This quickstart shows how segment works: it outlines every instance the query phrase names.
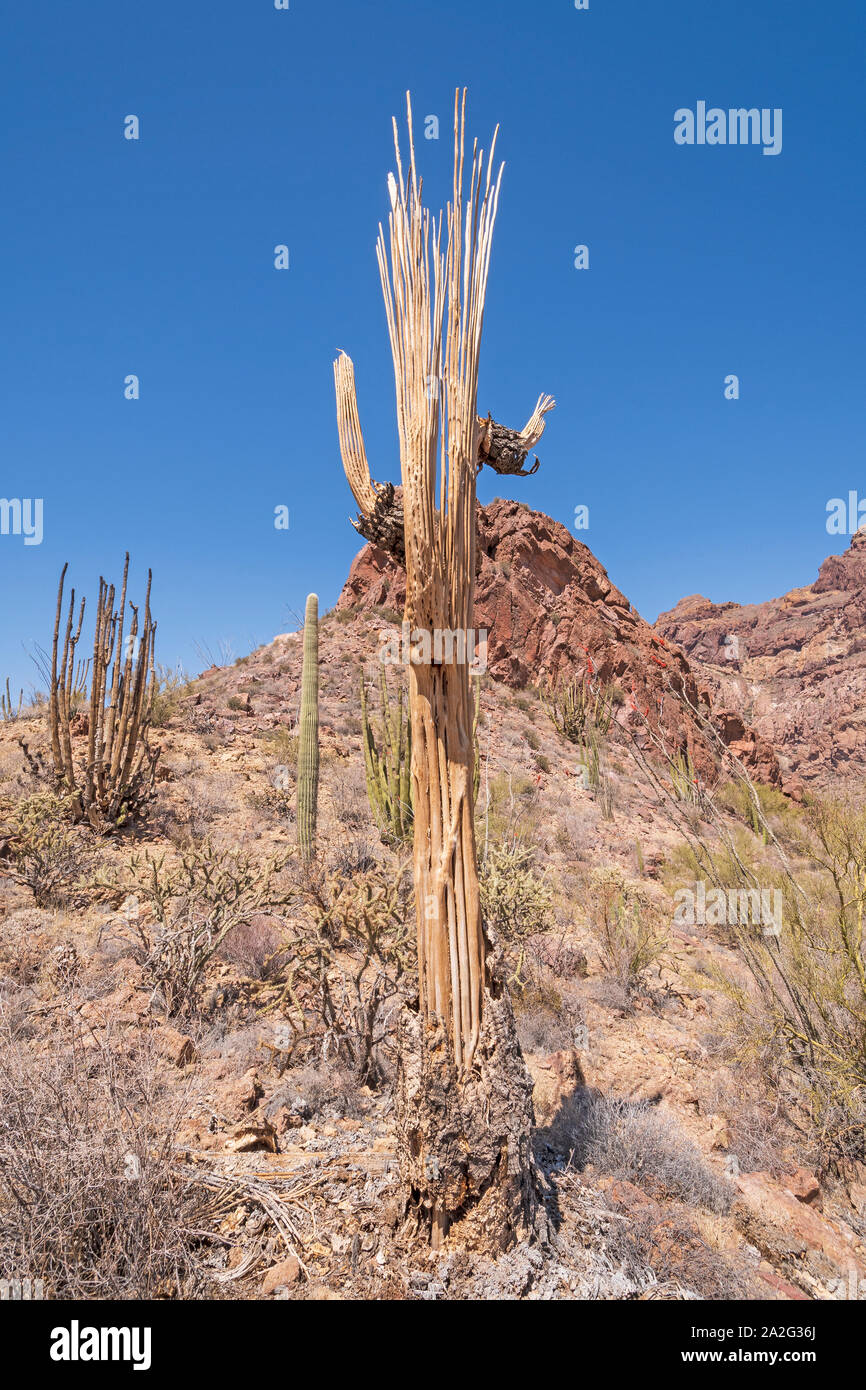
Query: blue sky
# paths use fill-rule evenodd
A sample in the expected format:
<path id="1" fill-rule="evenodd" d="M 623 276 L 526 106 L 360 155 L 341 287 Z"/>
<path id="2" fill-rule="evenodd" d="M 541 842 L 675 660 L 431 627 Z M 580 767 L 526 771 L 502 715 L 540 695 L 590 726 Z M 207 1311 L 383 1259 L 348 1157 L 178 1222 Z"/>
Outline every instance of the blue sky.
<path id="1" fill-rule="evenodd" d="M 480 497 L 515 496 L 570 525 L 578 503 L 591 509 L 586 541 L 649 621 L 688 593 L 753 602 L 811 581 L 823 556 L 848 544 L 825 530 L 826 501 L 854 489 L 864 498 L 864 8 L 851 2 L 593 0 L 584 12 L 567 0 L 412 0 L 293 0 L 287 13 L 268 0 L 67 4 L 53 0 L 8 11 L 2 41 L 2 337 L 0 341 L 0 497 L 44 498 L 43 544 L 0 535 L 0 678 L 33 679 L 25 647 L 49 640 L 58 573 L 68 559 L 73 583 L 93 601 L 99 572 L 118 578 L 129 548 L 136 591 L 152 566 L 160 660 L 200 668 L 199 652 L 228 643 L 236 656 L 289 627 L 312 589 L 331 607 L 358 546 L 337 450 L 331 360 L 340 347 L 353 356 L 373 476 L 398 478 L 393 382 L 373 245 L 392 161 L 390 123 L 411 87 L 417 117 L 440 115 L 443 139 L 419 143 L 426 188 L 437 206 L 447 190 L 453 88 L 469 85 L 471 130 L 486 144 L 497 120 L 506 168 L 493 254 L 479 397 L 481 411 L 520 427 L 542 390 L 556 395 L 536 476 L 523 480 L 481 475 Z M 783 108 L 783 152 L 768 158 L 759 147 L 676 146 L 673 112 L 703 100 L 719 107 Z M 274 245 L 290 246 L 291 269 L 274 269 Z M 589 245 L 590 270 L 574 270 L 574 245 Z M 140 117 L 140 140 L 122 138 L 126 115 Z M 124 400 L 124 378 L 140 377 L 140 400 Z M 290 530 L 274 530 L 274 507 L 290 508 Z M 727 374 L 739 375 L 740 400 L 724 399 Z"/>

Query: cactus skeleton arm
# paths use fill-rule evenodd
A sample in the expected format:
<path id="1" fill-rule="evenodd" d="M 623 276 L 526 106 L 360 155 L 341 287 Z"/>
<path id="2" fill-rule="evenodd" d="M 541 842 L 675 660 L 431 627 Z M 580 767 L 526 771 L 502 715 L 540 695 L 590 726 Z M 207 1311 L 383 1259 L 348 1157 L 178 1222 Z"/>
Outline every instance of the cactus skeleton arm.
<path id="1" fill-rule="evenodd" d="M 347 480 L 359 509 L 359 516 L 351 523 L 365 539 L 390 553 L 401 565 L 405 565 L 404 524 L 402 490 L 389 483 L 378 484 L 371 476 L 359 418 L 353 361 L 345 352 L 341 351 L 334 364 L 338 430 L 342 460 Z M 542 395 L 522 431 L 514 431 L 494 421 L 490 415 L 485 419 L 477 416 L 479 429 L 477 460 L 478 472 L 485 464 L 500 474 L 531 476 L 539 467 L 538 457 L 530 468 L 524 467 L 529 452 L 539 441 L 544 431 L 546 414 L 556 406 L 550 395 Z"/>

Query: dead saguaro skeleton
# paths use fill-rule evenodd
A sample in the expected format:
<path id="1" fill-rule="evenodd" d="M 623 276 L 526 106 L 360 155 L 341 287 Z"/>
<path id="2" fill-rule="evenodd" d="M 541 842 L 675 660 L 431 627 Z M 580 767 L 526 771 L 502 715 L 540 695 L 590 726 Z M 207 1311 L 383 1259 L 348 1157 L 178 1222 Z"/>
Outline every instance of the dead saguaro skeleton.
<path id="1" fill-rule="evenodd" d="M 466 1243 L 499 1250 L 543 1225 L 530 1149 L 531 1087 L 516 1036 L 510 1001 L 496 967 L 480 908 L 474 823 L 472 705 L 468 664 L 450 656 L 409 666 L 419 1006 L 402 1014 L 397 1092 L 398 1131 L 409 1209 L 437 1246 L 452 1227 Z M 521 472 L 529 450 L 541 436 L 553 399 L 542 395 L 524 431 L 510 431 L 477 413 L 478 367 L 491 244 L 502 172 L 474 145 L 468 198 L 464 204 L 465 92 L 455 100 L 453 194 L 446 213 L 434 218 L 422 203 L 408 103 L 410 165 L 405 176 L 394 122 L 397 173 L 388 177 L 390 212 L 387 235 L 380 226 L 377 252 L 394 365 L 402 482 L 401 492 L 371 479 L 359 418 L 352 360 L 342 352 L 335 363 L 338 427 L 345 473 L 361 513 L 356 529 L 400 558 L 407 573 L 406 622 L 428 633 L 466 631 L 472 626 L 477 472 L 486 463 L 501 472 Z"/>

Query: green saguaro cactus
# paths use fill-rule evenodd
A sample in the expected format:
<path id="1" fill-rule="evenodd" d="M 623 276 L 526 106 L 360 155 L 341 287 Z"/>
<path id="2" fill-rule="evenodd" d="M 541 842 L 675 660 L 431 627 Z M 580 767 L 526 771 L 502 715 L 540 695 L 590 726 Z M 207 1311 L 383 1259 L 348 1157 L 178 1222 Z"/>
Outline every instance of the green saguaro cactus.
<path id="1" fill-rule="evenodd" d="M 315 851 L 319 765 L 319 728 L 318 705 L 319 691 L 318 668 L 318 598 L 314 593 L 307 597 L 305 613 L 300 724 L 297 773 L 297 810 L 298 844 L 301 863 L 306 866 L 311 863 Z"/>

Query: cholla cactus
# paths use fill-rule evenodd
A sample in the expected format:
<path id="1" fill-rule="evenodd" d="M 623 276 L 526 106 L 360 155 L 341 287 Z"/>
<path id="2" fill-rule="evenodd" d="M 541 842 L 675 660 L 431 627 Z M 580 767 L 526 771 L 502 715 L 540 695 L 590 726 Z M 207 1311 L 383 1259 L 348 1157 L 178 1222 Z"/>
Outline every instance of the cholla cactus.
<path id="1" fill-rule="evenodd" d="M 318 707 L 319 691 L 318 668 L 318 598 L 314 593 L 307 597 L 305 612 L 300 725 L 297 772 L 297 810 L 298 842 L 301 864 L 310 865 L 315 852 L 319 766 L 319 720 Z"/>

